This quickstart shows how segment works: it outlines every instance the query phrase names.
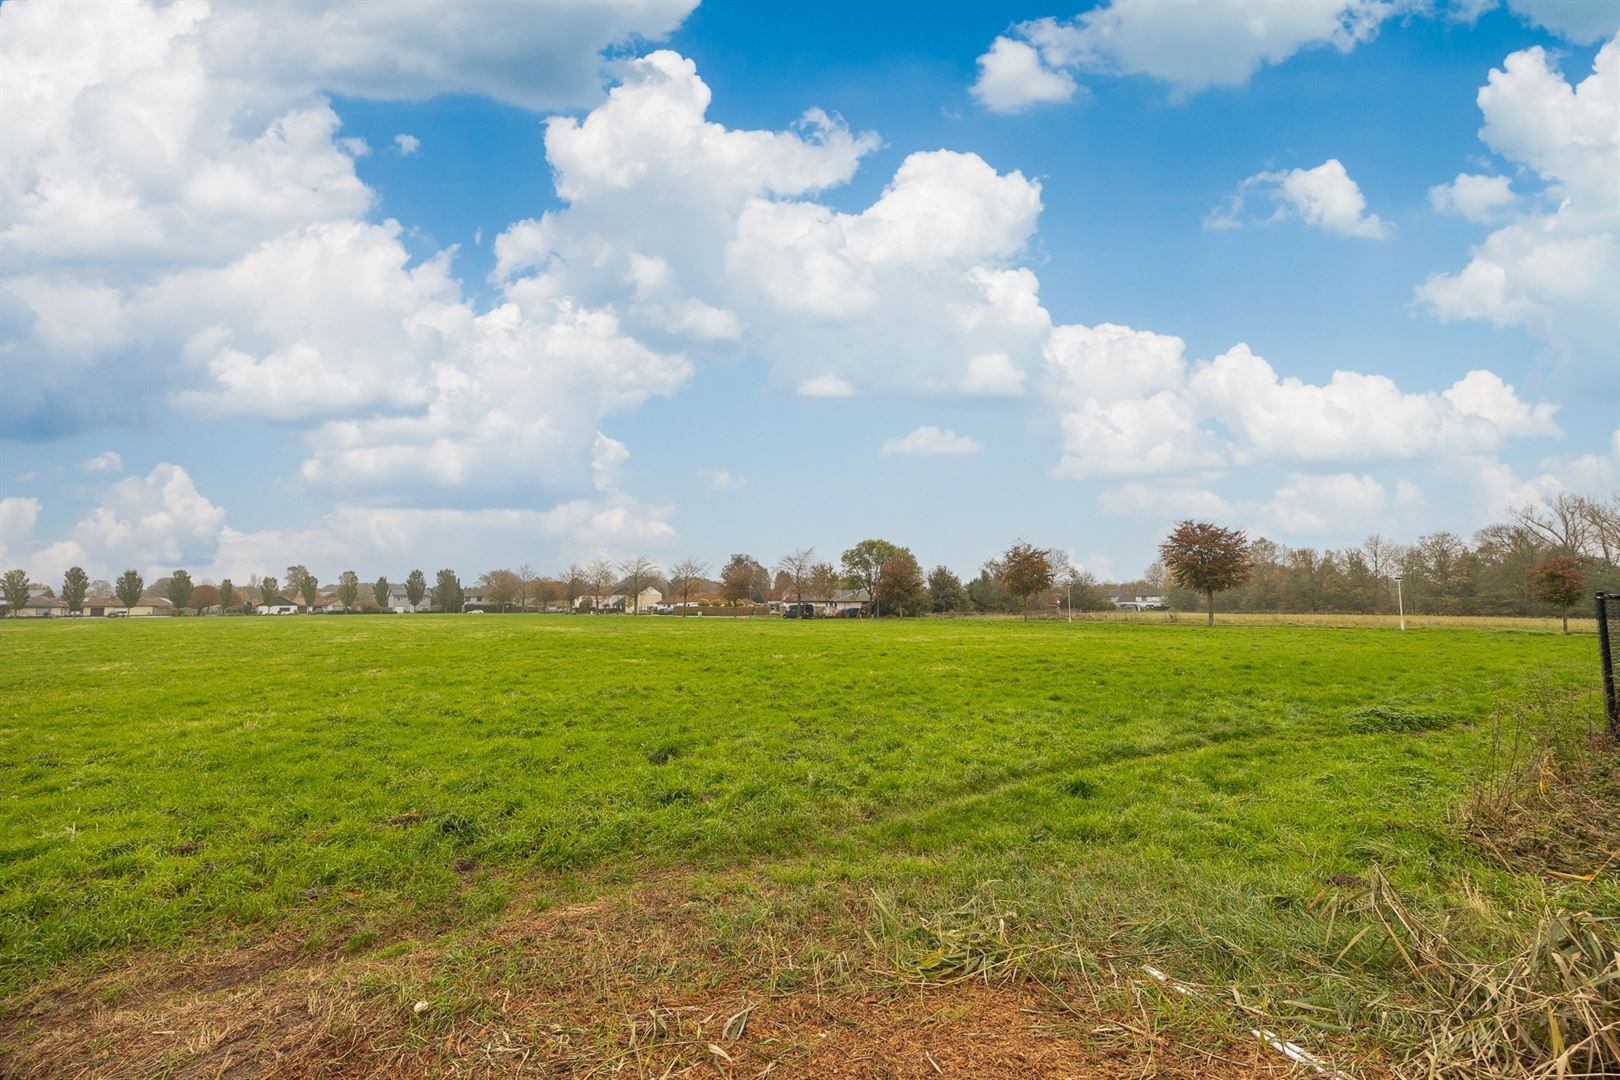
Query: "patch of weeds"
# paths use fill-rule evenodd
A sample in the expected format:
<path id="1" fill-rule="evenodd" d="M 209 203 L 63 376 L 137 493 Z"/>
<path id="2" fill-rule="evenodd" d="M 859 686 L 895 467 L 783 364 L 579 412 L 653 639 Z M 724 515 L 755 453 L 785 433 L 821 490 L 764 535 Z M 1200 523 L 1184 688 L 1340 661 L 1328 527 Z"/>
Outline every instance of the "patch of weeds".
<path id="1" fill-rule="evenodd" d="M 1068 780 L 1063 786 L 1065 793 L 1074 798 L 1085 800 L 1093 798 L 1096 794 L 1098 789 L 1094 783 L 1082 776 L 1077 776 Z"/>
<path id="2" fill-rule="evenodd" d="M 476 838 L 478 831 L 476 823 L 468 817 L 457 813 L 447 812 L 434 817 L 433 826 L 439 835 L 465 841 Z"/>
<path id="3" fill-rule="evenodd" d="M 1486 763 L 1456 812 L 1463 834 L 1511 870 L 1528 869 L 1564 882 L 1620 881 L 1620 747 L 1599 724 L 1601 714 L 1587 693 L 1556 693 L 1543 688 L 1523 702 L 1500 707 L 1493 716 L 1491 750 Z"/>
<path id="4" fill-rule="evenodd" d="M 646 759 L 652 765 L 665 765 L 682 754 L 684 748 L 678 743 L 665 742 L 655 747 L 647 752 Z"/>
<path id="5" fill-rule="evenodd" d="M 1349 731 L 1359 734 L 1387 734 L 1410 733 L 1440 730 L 1453 726 L 1455 720 L 1448 716 L 1432 714 L 1387 704 L 1377 704 L 1358 708 L 1345 715 Z"/>

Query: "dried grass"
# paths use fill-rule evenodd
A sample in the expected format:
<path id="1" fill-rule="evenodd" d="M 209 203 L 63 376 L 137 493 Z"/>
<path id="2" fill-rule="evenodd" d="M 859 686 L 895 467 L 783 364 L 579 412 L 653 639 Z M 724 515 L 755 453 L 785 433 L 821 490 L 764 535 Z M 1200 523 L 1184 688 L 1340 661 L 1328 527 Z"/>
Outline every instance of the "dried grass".
<path id="1" fill-rule="evenodd" d="M 1441 1080 L 1470 1078 L 1514 1080 L 1620 1076 L 1620 938 L 1616 921 L 1581 912 L 1545 910 L 1519 952 L 1500 960 L 1480 962 L 1453 945 L 1444 930 L 1411 911 L 1377 869 L 1363 899 L 1367 911 L 1395 948 L 1417 991 L 1411 1003 L 1401 1006 L 1424 1037 L 1425 1048 L 1402 1071 Z"/>

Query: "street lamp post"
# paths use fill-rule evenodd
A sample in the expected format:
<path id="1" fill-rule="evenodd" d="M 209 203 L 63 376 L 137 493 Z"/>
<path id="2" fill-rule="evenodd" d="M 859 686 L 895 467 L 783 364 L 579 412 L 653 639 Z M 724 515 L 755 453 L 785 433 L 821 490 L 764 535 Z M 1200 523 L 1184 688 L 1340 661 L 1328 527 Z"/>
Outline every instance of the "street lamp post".
<path id="1" fill-rule="evenodd" d="M 1067 621 L 1072 623 L 1072 578 L 1067 581 Z"/>
<path id="2" fill-rule="evenodd" d="M 1404 616 L 1404 603 L 1402 591 L 1402 574 L 1395 574 L 1394 579 L 1397 586 L 1398 607 L 1399 615 L 1399 626 L 1401 631 L 1405 631 L 1406 627 Z"/>

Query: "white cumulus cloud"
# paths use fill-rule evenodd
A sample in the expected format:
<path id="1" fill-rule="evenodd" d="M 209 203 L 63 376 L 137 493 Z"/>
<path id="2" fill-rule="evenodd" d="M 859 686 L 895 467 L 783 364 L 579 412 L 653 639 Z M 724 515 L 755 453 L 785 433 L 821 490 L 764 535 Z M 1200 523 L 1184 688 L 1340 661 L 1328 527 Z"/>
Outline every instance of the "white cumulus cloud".
<path id="1" fill-rule="evenodd" d="M 1064 445 L 1056 474 L 1078 477 L 1174 474 L 1268 461 L 1335 461 L 1407 460 L 1450 454 L 1493 451 L 1510 439 L 1559 435 L 1554 405 L 1526 402 L 1495 373 L 1470 371 L 1442 392 L 1407 392 L 1383 376 L 1341 370 L 1321 385 L 1282 375 L 1242 343 L 1207 362 L 1189 363 L 1181 339 L 1107 324 L 1096 327 L 1057 327 L 1047 350 L 1046 384 L 1056 407 Z"/>
<path id="2" fill-rule="evenodd" d="M 747 479 L 726 469 L 699 469 L 698 475 L 713 492 L 727 492 L 740 490 L 747 486 Z"/>
<path id="3" fill-rule="evenodd" d="M 123 471 L 123 462 L 121 456 L 116 451 L 108 450 L 94 456 L 80 463 L 80 468 L 87 472 L 106 472 L 119 473 Z"/>
<path id="4" fill-rule="evenodd" d="M 1531 23 L 1579 43 L 1595 43 L 1611 36 L 1620 30 L 1620 5 L 1600 0 L 1507 0 L 1509 8 Z"/>
<path id="5" fill-rule="evenodd" d="M 1573 363 L 1606 365 L 1611 374 L 1620 333 L 1620 303 L 1616 303 L 1616 282 L 1620 282 L 1620 37 L 1601 46 L 1589 75 L 1573 85 L 1540 46 L 1513 53 L 1490 75 L 1476 98 L 1485 120 L 1480 136 L 1499 156 L 1537 174 L 1546 190 L 1476 245 L 1467 264 L 1455 272 L 1433 274 L 1417 289 L 1417 300 L 1444 320 L 1470 320 L 1528 329 Z"/>
<path id="6" fill-rule="evenodd" d="M 1167 3 L 1162 0 L 1111 0 L 1071 19 L 1046 18 L 1019 23 L 995 39 L 978 61 L 979 73 L 972 92 L 991 111 L 1016 112 L 1037 104 L 1067 101 L 1075 95 L 1074 73 L 1107 76 L 1143 75 L 1169 83 L 1180 93 L 1241 85 L 1263 66 L 1280 63 L 1303 49 L 1327 46 L 1344 53 L 1375 36 L 1381 23 L 1408 5 L 1386 0 L 1224 0 L 1218 3 Z"/>
<path id="7" fill-rule="evenodd" d="M 415 154 L 420 150 L 421 142 L 419 138 L 407 133 L 400 133 L 395 135 L 393 140 L 400 156 L 410 156 Z"/>
<path id="8" fill-rule="evenodd" d="M 1429 193 L 1430 205 L 1438 212 L 1458 215 L 1474 222 L 1488 222 L 1515 203 L 1510 178 L 1502 176 L 1460 173 L 1453 181 L 1431 187 Z"/>
<path id="9" fill-rule="evenodd" d="M 880 449 L 881 456 L 906 455 L 953 455 L 976 454 L 983 450 L 982 444 L 968 436 L 958 435 L 955 431 L 931 425 L 923 425 L 903 436 L 894 436 L 885 440 Z"/>
<path id="10" fill-rule="evenodd" d="M 1036 105 L 1067 102 L 1075 96 L 1078 86 L 1069 72 L 1051 67 L 1032 43 L 1012 37 L 1000 36 L 993 41 L 990 49 L 978 58 L 979 73 L 971 94 L 989 111 L 1009 113 L 1022 111 Z"/>
<path id="11" fill-rule="evenodd" d="M 1260 172 L 1244 180 L 1225 206 L 1217 208 L 1205 221 L 1210 228 L 1231 228 L 1246 223 L 1248 200 L 1255 199 L 1271 204 L 1273 211 L 1264 221 L 1297 219 L 1335 235 L 1366 239 L 1382 239 L 1391 235 L 1393 228 L 1376 215 L 1367 212 L 1365 196 L 1338 159 L 1330 159 L 1315 168 Z"/>

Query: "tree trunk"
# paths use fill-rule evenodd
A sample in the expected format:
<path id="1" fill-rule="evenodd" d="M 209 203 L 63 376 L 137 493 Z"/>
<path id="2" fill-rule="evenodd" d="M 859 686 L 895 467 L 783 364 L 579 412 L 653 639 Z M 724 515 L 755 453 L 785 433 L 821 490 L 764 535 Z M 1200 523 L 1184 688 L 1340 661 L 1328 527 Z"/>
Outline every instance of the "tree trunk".
<path id="1" fill-rule="evenodd" d="M 1208 612 L 1207 615 L 1207 625 L 1214 626 L 1214 611 L 1213 590 L 1206 591 Z"/>
<path id="2" fill-rule="evenodd" d="M 1563 635 L 1568 635 L 1568 608 L 1563 609 L 1562 628 Z"/>

